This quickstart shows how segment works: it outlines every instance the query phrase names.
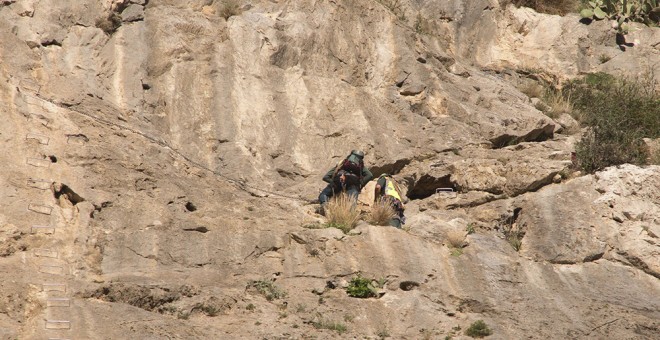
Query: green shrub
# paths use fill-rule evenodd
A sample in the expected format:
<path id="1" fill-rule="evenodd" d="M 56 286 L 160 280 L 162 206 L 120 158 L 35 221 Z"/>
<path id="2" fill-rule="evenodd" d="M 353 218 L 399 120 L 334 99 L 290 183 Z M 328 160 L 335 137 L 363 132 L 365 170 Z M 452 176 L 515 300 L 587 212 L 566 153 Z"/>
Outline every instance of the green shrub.
<path id="1" fill-rule="evenodd" d="M 333 330 L 341 334 L 347 331 L 347 327 L 344 324 L 325 319 L 319 317 L 319 319 L 315 321 L 312 321 L 312 325 L 317 329 L 324 329 Z"/>
<path id="2" fill-rule="evenodd" d="M 350 281 L 348 286 L 346 290 L 349 296 L 354 297 L 361 298 L 378 297 L 378 289 L 380 288 L 378 284 L 374 284 L 374 280 L 361 277 L 360 275 L 359 275 Z"/>
<path id="3" fill-rule="evenodd" d="M 574 117 L 583 125 L 588 127 L 587 131 L 576 145 L 576 155 L 578 164 L 585 172 L 592 173 L 609 166 L 627 163 L 642 165 L 646 163 L 648 152 L 642 138 L 660 138 L 660 98 L 655 89 L 655 83 L 654 78 L 633 80 L 627 79 L 618 79 L 613 76 L 602 73 L 588 75 L 583 79 L 571 82 L 563 88 L 564 93 L 570 93 L 575 111 Z"/>
<path id="4" fill-rule="evenodd" d="M 249 281 L 247 288 L 254 288 L 269 301 L 286 297 L 287 293 L 276 286 L 272 280 L 260 280 L 256 281 Z"/>
<path id="5" fill-rule="evenodd" d="M 627 22 L 641 22 L 651 26 L 657 26 L 660 21 L 660 2 L 657 0 L 590 0 L 585 3 L 585 7 L 580 13 L 583 18 L 594 19 L 603 19 L 607 18 L 617 21 L 616 27 L 619 33 L 628 34 Z"/>
<path id="6" fill-rule="evenodd" d="M 470 325 L 470 326 L 465 332 L 466 335 L 475 338 L 480 338 L 491 335 L 492 334 L 492 330 L 487 327 L 486 323 L 482 320 L 478 320 Z"/>

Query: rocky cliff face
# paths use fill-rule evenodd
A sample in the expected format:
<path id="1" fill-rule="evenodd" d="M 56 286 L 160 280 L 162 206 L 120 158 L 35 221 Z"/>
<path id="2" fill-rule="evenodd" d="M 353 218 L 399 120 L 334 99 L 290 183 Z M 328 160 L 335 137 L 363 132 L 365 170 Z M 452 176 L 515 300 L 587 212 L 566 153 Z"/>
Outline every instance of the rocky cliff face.
<path id="1" fill-rule="evenodd" d="M 533 68 L 559 80 L 599 69 L 633 75 L 660 67 L 657 45 L 660 39 L 658 28 L 633 32 L 640 45 L 624 50 L 615 44 L 607 23 L 579 24 L 576 17 L 547 16 L 490 1 L 245 1 L 229 16 L 225 2 L 156 0 L 100 1 L 9 0 L 0 5 L 1 162 L 0 193 L 4 203 L 0 215 L 0 335 L 3 339 L 238 338 L 460 338 L 473 321 L 484 319 L 497 339 L 600 338 L 652 339 L 660 332 L 660 256 L 660 167 L 619 166 L 587 177 L 573 175 L 570 155 L 576 138 L 542 113 L 515 86 Z M 410 199 L 405 230 L 373 226 L 363 222 L 347 236 L 337 229 L 312 229 L 324 220 L 313 203 L 325 172 L 354 147 L 367 151 L 366 162 L 375 174 L 396 173 Z M 357 275 L 382 280 L 378 298 L 350 298 L 342 288 Z M 371 183 L 361 195 L 362 208 L 368 210 Z M 435 192 L 442 186 L 457 189 L 455 196 Z"/>

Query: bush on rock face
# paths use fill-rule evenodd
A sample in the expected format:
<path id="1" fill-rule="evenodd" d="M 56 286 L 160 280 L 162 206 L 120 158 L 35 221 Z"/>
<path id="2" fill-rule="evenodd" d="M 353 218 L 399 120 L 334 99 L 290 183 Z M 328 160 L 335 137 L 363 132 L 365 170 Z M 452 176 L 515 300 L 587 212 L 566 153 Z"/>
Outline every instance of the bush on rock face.
<path id="1" fill-rule="evenodd" d="M 480 338 L 491 335 L 492 331 L 483 320 L 479 320 L 475 322 L 471 324 L 471 325 L 465 332 L 466 335 L 475 338 Z"/>
<path id="2" fill-rule="evenodd" d="M 660 100 L 653 79 L 640 80 L 618 79 L 610 75 L 599 73 L 589 75 L 582 79 L 568 84 L 564 89 L 565 94 L 569 92 L 577 112 L 577 119 L 588 128 L 582 139 L 576 145 L 576 155 L 579 166 L 587 172 L 592 173 L 608 166 L 629 163 L 641 165 L 646 163 L 649 154 L 643 138 L 660 138 Z"/>
<path id="3" fill-rule="evenodd" d="M 357 224 L 360 218 L 360 211 L 356 208 L 354 200 L 346 194 L 342 193 L 329 201 L 325 210 L 326 217 L 328 221 L 326 225 L 328 227 L 334 227 L 339 229 L 346 233 L 353 229 Z"/>
<path id="4" fill-rule="evenodd" d="M 378 297 L 378 290 L 381 285 L 374 282 L 374 280 L 362 277 L 359 275 L 352 279 L 346 289 L 348 295 L 352 297 L 363 298 Z"/>

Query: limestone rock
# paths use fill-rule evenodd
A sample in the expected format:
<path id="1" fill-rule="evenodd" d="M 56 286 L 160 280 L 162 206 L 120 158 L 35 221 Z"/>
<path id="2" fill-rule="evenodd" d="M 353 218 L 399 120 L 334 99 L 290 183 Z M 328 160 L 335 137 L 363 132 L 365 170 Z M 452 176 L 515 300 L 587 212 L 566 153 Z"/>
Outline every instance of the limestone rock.
<path id="1" fill-rule="evenodd" d="M 623 165 L 585 176 L 573 172 L 571 157 L 577 136 L 568 135 L 572 123 L 564 117 L 549 119 L 510 79 L 535 67 L 563 79 L 600 69 L 632 75 L 647 65 L 660 65 L 653 47 L 657 29 L 635 31 L 640 46 L 622 48 L 609 40 L 610 32 L 605 21 L 586 26 L 569 17 L 548 16 L 486 0 L 413 2 L 345 1 L 250 1 L 225 17 L 220 12 L 225 1 L 165 0 L 4 1 L 0 7 L 0 109 L 3 113 L 0 185 L 0 338 L 185 338 L 382 338 L 454 338 L 480 318 L 494 330 L 493 338 L 653 338 L 660 328 L 658 240 L 660 220 L 660 168 Z M 357 204 L 364 218 L 346 234 L 315 212 L 322 176 L 356 147 L 366 152 L 365 163 L 375 175 L 394 174 L 406 196 L 406 222 L 402 229 L 370 225 L 364 217 L 373 201 L 374 181 L 364 187 Z M 365 299 L 348 296 L 346 289 L 357 276 L 367 279 L 375 296 Z"/>

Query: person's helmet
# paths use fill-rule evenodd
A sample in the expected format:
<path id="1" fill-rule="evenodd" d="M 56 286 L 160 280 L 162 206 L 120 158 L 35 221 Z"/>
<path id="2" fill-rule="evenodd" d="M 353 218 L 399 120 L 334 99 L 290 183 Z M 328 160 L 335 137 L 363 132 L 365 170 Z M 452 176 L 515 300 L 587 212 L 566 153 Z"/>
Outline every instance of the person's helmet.
<path id="1" fill-rule="evenodd" d="M 364 156 L 364 152 L 360 150 L 353 150 L 352 149 L 351 154 L 353 154 L 361 158 L 365 157 Z"/>

